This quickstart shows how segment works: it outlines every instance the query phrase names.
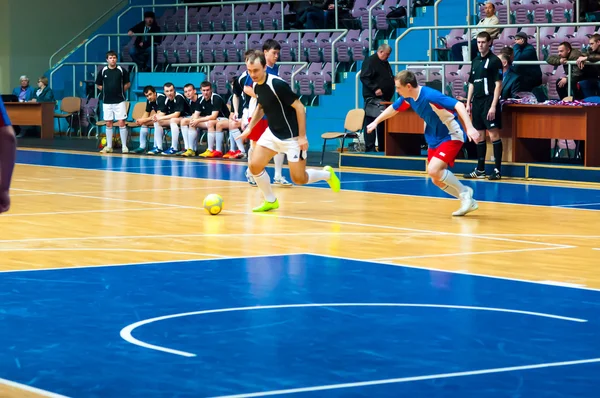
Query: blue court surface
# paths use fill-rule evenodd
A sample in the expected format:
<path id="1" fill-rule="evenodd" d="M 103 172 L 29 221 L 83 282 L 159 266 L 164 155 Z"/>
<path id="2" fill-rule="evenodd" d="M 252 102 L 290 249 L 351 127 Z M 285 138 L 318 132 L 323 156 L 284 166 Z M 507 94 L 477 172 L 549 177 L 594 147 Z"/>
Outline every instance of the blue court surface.
<path id="1" fill-rule="evenodd" d="M 71 397 L 194 397 L 287 395 L 329 397 L 597 397 L 600 380 L 600 292 L 495 278 L 465 275 L 307 254 L 276 256 L 0 273 L 0 365 L 1 378 Z"/>
<path id="2" fill-rule="evenodd" d="M 229 181 L 246 181 L 245 174 L 247 164 L 240 162 L 217 161 L 213 162 L 194 162 L 162 157 L 155 158 L 132 156 L 103 156 L 57 152 L 25 151 L 18 151 L 17 162 L 23 164 L 114 171 L 140 174 L 172 176 Z M 488 201 L 527 205 L 553 206 L 594 210 L 600 210 L 600 190 L 574 187 L 565 187 L 523 183 L 476 181 L 463 181 L 474 188 L 476 199 L 483 202 Z M 340 176 L 343 190 L 446 198 L 450 197 L 433 184 L 426 176 L 411 176 L 366 174 L 353 172 L 341 172 Z M 324 181 L 310 186 L 328 188 Z M 289 178 L 288 172 L 284 168 L 284 174 Z"/>

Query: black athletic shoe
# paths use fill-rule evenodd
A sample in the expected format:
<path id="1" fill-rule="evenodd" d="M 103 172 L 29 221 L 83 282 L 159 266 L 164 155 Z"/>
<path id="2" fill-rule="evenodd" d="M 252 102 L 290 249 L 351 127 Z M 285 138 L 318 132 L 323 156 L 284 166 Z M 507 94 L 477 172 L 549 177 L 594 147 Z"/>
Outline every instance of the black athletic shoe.
<path id="1" fill-rule="evenodd" d="M 489 175 L 488 179 L 491 180 L 499 180 L 501 179 L 501 175 L 499 171 L 495 168 L 493 172 Z"/>

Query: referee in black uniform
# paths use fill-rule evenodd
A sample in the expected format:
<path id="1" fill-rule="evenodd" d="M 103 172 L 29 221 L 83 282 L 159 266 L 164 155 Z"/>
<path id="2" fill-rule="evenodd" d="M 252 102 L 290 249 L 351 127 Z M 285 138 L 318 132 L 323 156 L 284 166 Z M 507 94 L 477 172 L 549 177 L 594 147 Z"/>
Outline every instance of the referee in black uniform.
<path id="1" fill-rule="evenodd" d="M 467 178 L 472 178 L 482 179 L 486 177 L 485 167 L 486 149 L 486 138 L 485 131 L 487 131 L 492 142 L 495 161 L 495 168 L 488 178 L 492 180 L 499 180 L 501 176 L 501 165 L 503 148 L 500 136 L 501 122 L 501 109 L 499 101 L 502 88 L 502 64 L 499 58 L 490 51 L 492 40 L 488 32 L 482 32 L 477 35 L 478 56 L 472 62 L 469 83 L 467 103 L 467 109 L 471 114 L 473 126 L 479 131 L 481 141 L 477 143 L 477 149 L 478 165 L 474 171 L 463 176 Z"/>

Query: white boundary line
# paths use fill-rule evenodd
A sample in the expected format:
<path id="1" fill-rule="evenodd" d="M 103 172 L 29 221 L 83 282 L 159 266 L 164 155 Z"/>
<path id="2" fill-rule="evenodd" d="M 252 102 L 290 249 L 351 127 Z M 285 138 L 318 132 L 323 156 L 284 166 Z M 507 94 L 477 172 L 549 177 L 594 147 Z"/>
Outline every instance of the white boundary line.
<path id="1" fill-rule="evenodd" d="M 368 386 L 409 382 L 427 380 L 449 378 L 498 373 L 545 368 L 567 366 L 594 363 L 600 362 L 600 358 L 558 362 L 553 362 L 538 364 L 497 368 L 484 369 L 460 372 L 436 374 L 408 377 L 367 381 L 361 382 L 334 384 L 300 388 L 240 394 L 214 397 L 212 398 L 248 398 L 278 395 L 330 390 L 337 389 L 363 387 Z"/>
<path id="2" fill-rule="evenodd" d="M 6 386 L 37 394 L 44 397 L 51 398 L 69 398 L 66 396 L 54 393 L 44 390 L 33 387 L 23 384 L 12 381 L 6 379 L 0 378 L 0 384 L 6 385 Z"/>
<path id="3" fill-rule="evenodd" d="M 98 252 L 98 251 L 121 252 L 154 253 L 182 255 L 186 255 L 201 256 L 219 258 L 230 258 L 230 257 L 222 255 L 204 253 L 190 252 L 184 252 L 163 250 L 143 249 L 121 248 L 61 248 L 55 247 L 57 248 L 0 248 L 0 252 L 19 252 L 23 251 L 28 252 L 44 252 L 67 251 L 91 251 Z"/>
<path id="4" fill-rule="evenodd" d="M 142 208 L 133 208 L 113 209 L 91 210 L 64 211 L 50 212 L 28 213 L 11 213 L 3 214 L 2 217 L 20 217 L 35 216 L 58 215 L 72 215 L 76 214 L 97 213 L 111 213 L 115 212 L 138 211 L 147 211 L 164 210 L 168 210 L 172 211 L 175 210 L 171 207 L 163 206 L 162 207 Z M 0 239 L 0 243 L 2 242 Z"/>
<path id="5" fill-rule="evenodd" d="M 66 169 L 72 169 L 105 172 L 130 174 L 131 175 L 146 175 L 152 177 L 181 178 L 186 179 L 212 181 L 226 181 L 231 183 L 235 183 L 247 185 L 247 182 L 242 181 L 195 177 L 166 175 L 145 173 L 135 173 L 123 171 L 109 170 L 97 168 L 95 169 L 72 167 L 19 163 L 26 166 Z M 524 204 L 520 203 L 507 202 L 489 201 L 477 199 L 478 203 L 488 203 L 504 205 L 519 206 L 542 208 L 560 208 L 572 211 L 574 210 L 583 211 L 598 212 L 598 210 L 573 207 L 567 208 L 549 205 Z M 347 189 L 343 189 L 344 192 L 352 192 L 366 194 L 370 194 L 394 196 L 448 200 L 456 200 L 455 198 L 408 194 L 379 192 Z M 561 186 L 547 185 L 529 184 L 533 186 L 556 187 L 567 189 L 583 189 L 598 190 L 598 189 L 578 187 Z M 294 186 L 298 189 L 327 189 L 326 185 L 322 187 L 316 186 L 305 185 L 303 186 Z M 519 184 L 507 182 L 501 184 L 517 185 L 522 186 L 527 184 Z M 477 181 L 471 181 L 477 185 Z M 355 172 L 355 174 L 362 174 Z M 425 179 L 428 177 L 421 177 Z"/>
<path id="6" fill-rule="evenodd" d="M 146 319 L 131 324 L 123 328 L 120 332 L 120 336 L 126 341 L 132 344 L 149 349 L 186 357 L 195 357 L 196 354 L 151 344 L 144 342 L 133 337 L 132 332 L 138 328 L 153 323 L 176 318 L 229 312 L 252 311 L 278 309 L 301 308 L 308 308 L 315 307 L 319 308 L 336 307 L 399 307 L 422 308 L 432 308 L 455 309 L 498 312 L 534 316 L 583 323 L 588 321 L 584 319 L 568 317 L 551 314 L 494 307 L 469 306 L 441 304 L 403 303 L 306 303 L 302 304 L 289 304 L 243 307 L 215 309 L 173 314 Z"/>
<path id="7" fill-rule="evenodd" d="M 584 286 L 558 285 L 556 281 L 539 281 L 515 278 L 492 275 L 474 273 L 462 270 L 450 270 L 430 267 L 409 265 L 383 261 L 376 261 L 365 259 L 359 259 L 332 255 L 312 253 L 306 253 L 306 255 L 351 261 L 361 262 L 399 267 L 427 271 L 433 271 L 443 273 L 463 275 L 474 277 L 504 280 L 515 282 L 520 282 L 539 285 L 570 288 L 578 290 L 585 290 L 589 291 L 600 292 L 600 289 L 592 288 Z"/>
<path id="8" fill-rule="evenodd" d="M 381 258 L 373 259 L 373 261 L 383 261 L 411 259 L 432 258 L 437 258 L 446 257 L 475 255 L 492 254 L 502 254 L 506 253 L 527 252 L 536 251 L 553 250 L 575 248 L 577 246 L 569 246 L 565 245 L 562 247 L 552 247 L 520 249 L 508 250 L 483 251 L 479 252 L 461 252 L 457 253 L 437 254 L 427 255 L 411 256 L 395 257 Z"/>

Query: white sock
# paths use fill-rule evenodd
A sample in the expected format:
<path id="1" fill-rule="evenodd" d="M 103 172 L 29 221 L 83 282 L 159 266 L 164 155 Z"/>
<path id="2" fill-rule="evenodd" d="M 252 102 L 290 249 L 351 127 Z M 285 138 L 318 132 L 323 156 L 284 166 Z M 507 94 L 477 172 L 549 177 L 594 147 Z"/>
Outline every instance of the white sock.
<path id="1" fill-rule="evenodd" d="M 109 148 L 112 148 L 113 142 L 113 128 L 111 127 L 106 127 L 106 138 L 107 144 L 105 145 Z"/>
<path id="2" fill-rule="evenodd" d="M 241 139 L 238 138 L 241 134 L 240 130 L 237 129 L 232 132 L 230 132 L 230 135 L 232 135 L 237 145 L 237 149 L 242 153 L 245 153 L 246 151 L 244 145 L 244 144 Z"/>
<path id="3" fill-rule="evenodd" d="M 254 179 L 258 187 L 261 191 L 266 201 L 271 202 L 275 202 L 276 198 L 272 191 L 269 174 L 264 170 L 258 175 L 254 175 Z"/>
<path id="4" fill-rule="evenodd" d="M 224 133 L 220 131 L 218 131 L 215 133 L 216 141 L 216 150 L 219 152 L 223 152 L 223 145 Z"/>
<path id="5" fill-rule="evenodd" d="M 330 173 L 324 170 L 310 169 L 306 169 L 306 173 L 308 176 L 308 183 L 311 183 L 319 181 L 325 181 L 329 180 L 330 176 Z"/>
<path id="6" fill-rule="evenodd" d="M 273 158 L 275 166 L 275 174 L 274 179 L 278 179 L 282 178 L 282 170 L 285 157 L 285 153 L 277 153 Z"/>
<path id="7" fill-rule="evenodd" d="M 440 181 L 444 184 L 446 184 L 446 188 L 442 188 L 444 191 L 457 198 L 459 198 L 459 194 L 468 190 L 456 177 L 452 172 L 446 169 L 442 178 Z"/>
<path id="8" fill-rule="evenodd" d="M 181 127 L 181 132 L 183 137 L 184 143 L 184 149 L 186 150 L 190 149 L 189 140 L 189 126 L 185 125 L 184 125 L 182 126 Z"/>
<path id="9" fill-rule="evenodd" d="M 235 152 L 237 144 L 235 139 L 236 137 L 236 132 L 237 132 L 239 136 L 239 130 L 237 129 L 233 130 L 232 130 L 229 132 L 229 136 L 230 150 Z"/>
<path id="10" fill-rule="evenodd" d="M 122 145 L 124 147 L 128 146 L 127 145 L 128 132 L 127 127 L 120 127 L 119 129 Z"/>
<path id="11" fill-rule="evenodd" d="M 161 127 L 157 121 L 155 124 L 154 122 L 155 134 L 154 133 L 155 141 L 155 146 L 162 150 L 163 146 L 163 139 L 164 131 L 162 125 Z"/>
<path id="12" fill-rule="evenodd" d="M 208 148 L 206 148 L 214 152 L 215 148 L 215 139 L 216 133 L 214 132 L 207 132 L 208 138 L 207 140 L 208 142 Z"/>
<path id="13" fill-rule="evenodd" d="M 191 149 L 195 151 L 197 150 L 198 136 L 198 132 L 197 128 L 189 128 L 188 133 L 188 142 L 190 146 Z"/>
<path id="14" fill-rule="evenodd" d="M 253 150 L 253 146 L 251 144 L 250 147 L 248 151 L 248 160 L 250 160 Z"/>
<path id="15" fill-rule="evenodd" d="M 179 146 L 179 137 L 180 133 L 179 126 L 175 123 L 171 122 L 170 125 L 172 136 L 172 143 L 171 147 L 176 150 L 178 150 Z"/>
<path id="16" fill-rule="evenodd" d="M 140 130 L 140 148 L 146 148 L 147 144 L 147 137 L 149 132 L 149 128 L 146 126 L 142 126 Z"/>

